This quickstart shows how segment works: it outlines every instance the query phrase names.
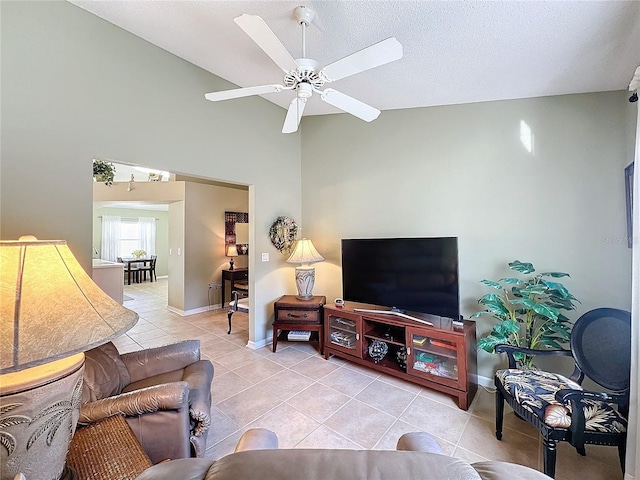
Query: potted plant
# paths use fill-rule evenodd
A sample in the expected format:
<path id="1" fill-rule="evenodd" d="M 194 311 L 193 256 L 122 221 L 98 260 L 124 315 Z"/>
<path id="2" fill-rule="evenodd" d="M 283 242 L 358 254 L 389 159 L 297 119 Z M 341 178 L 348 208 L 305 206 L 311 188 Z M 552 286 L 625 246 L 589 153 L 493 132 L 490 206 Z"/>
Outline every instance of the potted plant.
<path id="1" fill-rule="evenodd" d="M 489 315 L 499 320 L 488 335 L 478 341 L 478 347 L 490 353 L 495 353 L 495 346 L 503 344 L 533 349 L 558 349 L 563 347 L 569 340 L 572 323 L 562 312 L 576 309 L 574 303 L 577 299 L 560 283 L 549 279 L 569 277 L 568 273 L 554 272 L 536 273 L 533 265 L 516 260 L 508 264 L 509 268 L 524 275 L 531 275 L 525 278 L 502 278 L 497 282 L 483 279 L 481 283 L 499 291 L 495 293 L 489 293 L 477 301 L 487 309 L 475 313 L 471 318 Z M 515 354 L 516 359 L 523 368 L 533 368 L 534 355 Z"/>
<path id="2" fill-rule="evenodd" d="M 146 256 L 146 251 L 139 249 L 132 251 L 132 255 L 137 258 L 142 258 L 140 257 Z"/>
<path id="3" fill-rule="evenodd" d="M 97 160 L 93 159 L 93 176 L 96 181 L 103 181 L 107 186 L 111 186 L 114 180 L 115 170 L 115 166 L 111 162 L 107 162 L 102 160 Z"/>

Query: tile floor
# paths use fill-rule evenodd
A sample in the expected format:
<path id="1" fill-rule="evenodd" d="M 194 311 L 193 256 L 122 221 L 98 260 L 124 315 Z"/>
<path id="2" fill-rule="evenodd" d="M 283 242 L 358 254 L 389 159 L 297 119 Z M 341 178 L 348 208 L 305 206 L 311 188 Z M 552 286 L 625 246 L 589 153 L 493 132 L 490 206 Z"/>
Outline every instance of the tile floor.
<path id="1" fill-rule="evenodd" d="M 514 462 L 541 469 L 542 455 L 537 431 L 515 417 L 511 411 L 506 415 L 503 441 L 497 441 L 494 432 L 494 397 L 485 388 L 480 389 L 468 411 L 459 410 L 451 397 L 356 365 L 334 357 L 327 361 L 317 352 L 315 343 L 297 342 L 279 342 L 277 353 L 272 353 L 270 346 L 257 350 L 248 349 L 248 315 L 238 312 L 234 314 L 232 335 L 228 335 L 226 310 L 215 310 L 183 318 L 167 310 L 167 280 L 160 278 L 158 282 L 125 286 L 125 306 L 139 313 L 140 320 L 127 334 L 114 342 L 122 353 L 194 338 L 201 339 L 201 353 L 214 363 L 215 373 L 212 388 L 212 424 L 208 439 L 207 457 L 217 459 L 231 452 L 241 434 L 250 427 L 265 427 L 277 433 L 281 448 L 394 449 L 399 436 L 408 431 L 426 431 L 436 436 L 447 454 L 472 462 L 488 459 Z M 622 480 L 616 447 L 587 446 L 587 457 L 582 457 L 564 442 L 559 448 L 556 479 Z"/>

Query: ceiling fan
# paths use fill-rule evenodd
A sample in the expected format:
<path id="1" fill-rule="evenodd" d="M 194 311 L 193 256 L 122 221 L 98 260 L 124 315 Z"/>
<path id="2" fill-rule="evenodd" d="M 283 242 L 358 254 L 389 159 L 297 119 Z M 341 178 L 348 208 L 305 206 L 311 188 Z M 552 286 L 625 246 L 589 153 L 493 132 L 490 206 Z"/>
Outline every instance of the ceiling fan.
<path id="1" fill-rule="evenodd" d="M 307 101 L 315 91 L 323 101 L 368 122 L 375 120 L 380 114 L 379 110 L 352 97 L 330 88 L 321 89 L 328 83 L 383 65 L 401 58 L 403 54 L 402 45 L 393 36 L 330 64 L 319 70 L 317 62 L 306 57 L 306 27 L 314 20 L 315 12 L 306 6 L 299 6 L 294 9 L 294 15 L 302 30 L 302 58 L 295 60 L 260 16 L 244 14 L 234 19 L 236 23 L 284 72 L 283 85 L 277 84 L 265 85 L 214 92 L 205 95 L 206 100 L 219 101 L 249 96 L 280 92 L 286 90 L 296 91 L 296 96 L 290 104 L 284 122 L 282 133 L 291 133 L 297 131 Z"/>

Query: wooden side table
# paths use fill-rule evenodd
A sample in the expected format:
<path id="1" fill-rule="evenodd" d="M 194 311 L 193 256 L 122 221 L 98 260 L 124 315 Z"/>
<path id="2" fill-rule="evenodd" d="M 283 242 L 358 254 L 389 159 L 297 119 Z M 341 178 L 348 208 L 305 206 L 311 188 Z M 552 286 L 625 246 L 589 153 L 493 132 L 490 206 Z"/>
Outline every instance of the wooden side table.
<path id="1" fill-rule="evenodd" d="M 319 346 L 321 355 L 323 351 L 323 307 L 326 302 L 326 296 L 315 296 L 309 300 L 300 300 L 294 295 L 284 295 L 275 302 L 274 307 L 273 338 L 273 352 L 276 352 L 278 336 L 281 330 L 295 330 L 314 331 L 318 332 Z"/>

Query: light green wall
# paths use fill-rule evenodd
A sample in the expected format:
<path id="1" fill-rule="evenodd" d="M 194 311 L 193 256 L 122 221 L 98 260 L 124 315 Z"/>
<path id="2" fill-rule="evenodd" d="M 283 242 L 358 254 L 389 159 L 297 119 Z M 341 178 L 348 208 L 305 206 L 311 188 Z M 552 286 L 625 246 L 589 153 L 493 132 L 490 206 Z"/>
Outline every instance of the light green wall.
<path id="1" fill-rule="evenodd" d="M 497 279 L 512 273 L 505 264 L 515 259 L 532 262 L 539 271 L 566 271 L 572 275 L 564 283 L 581 302 L 573 318 L 595 307 L 608 306 L 629 309 L 631 298 L 631 252 L 626 243 L 624 167 L 629 162 L 627 146 L 627 94 L 622 91 L 383 112 L 379 119 L 369 125 L 348 115 L 304 117 L 302 162 L 304 231 L 328 261 L 316 265 L 316 291 L 332 299 L 341 294 L 340 238 L 357 237 L 459 236 L 459 258 L 462 313 L 467 317 L 479 309 L 476 300 L 487 292 L 479 283 L 483 278 Z M 534 133 L 534 153 L 529 155 L 520 141 L 520 121 L 525 121 Z M 479 352 L 479 374 L 490 377 L 498 357 Z M 488 319 L 477 322 L 480 334 L 489 330 Z"/>
<path id="2" fill-rule="evenodd" d="M 1 1 L 0 5 L 2 174 L 0 188 L 0 234 L 3 239 L 14 239 L 27 232 L 46 239 L 64 238 L 85 269 L 90 272 L 92 249 L 92 158 L 99 158 L 154 167 L 182 174 L 212 178 L 250 186 L 250 214 L 258 231 L 265 232 L 279 214 L 300 218 L 301 205 L 300 134 L 284 135 L 279 132 L 286 111 L 258 97 L 214 104 L 203 99 L 206 92 L 233 87 L 232 85 L 67 2 L 23 2 Z M 271 252 L 272 262 L 256 262 L 253 255 L 249 260 L 256 291 L 252 301 L 250 342 L 262 343 L 271 332 L 272 302 L 288 289 L 290 269 L 263 234 L 255 237 L 252 252 L 259 257 L 260 252 Z"/>

